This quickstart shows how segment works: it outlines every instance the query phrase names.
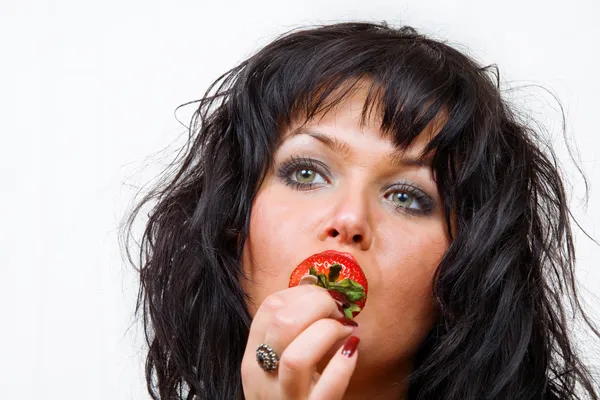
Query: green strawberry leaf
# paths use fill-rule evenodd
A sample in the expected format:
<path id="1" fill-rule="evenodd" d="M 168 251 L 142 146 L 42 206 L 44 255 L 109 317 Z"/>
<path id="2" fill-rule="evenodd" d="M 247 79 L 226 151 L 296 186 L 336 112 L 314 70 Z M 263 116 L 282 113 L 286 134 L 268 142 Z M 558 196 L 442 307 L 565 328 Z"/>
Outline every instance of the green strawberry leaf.
<path id="1" fill-rule="evenodd" d="M 333 283 L 336 282 L 339 277 L 340 272 L 342 268 L 342 266 L 338 263 L 336 263 L 331 266 L 329 270 L 328 277 L 329 282 Z"/>
<path id="2" fill-rule="evenodd" d="M 326 274 L 320 273 L 317 274 L 318 281 L 318 285 L 326 289 L 328 289 L 330 285 L 325 275 Z"/>
<path id="3" fill-rule="evenodd" d="M 365 294 L 364 287 L 358 283 L 348 278 L 346 278 L 340 281 L 333 284 L 328 288 L 336 290 L 342 293 L 347 297 L 350 302 L 356 302 L 361 300 L 365 298 Z"/>
<path id="4" fill-rule="evenodd" d="M 352 312 L 356 312 L 361 311 L 361 307 L 354 303 L 351 303 L 349 307 L 349 308 Z"/>
<path id="5" fill-rule="evenodd" d="M 336 282 L 339 278 L 342 267 L 339 263 L 335 263 L 330 268 L 327 276 L 323 273 L 318 272 L 312 265 L 309 269 L 309 274 L 316 277 L 317 281 L 316 285 L 328 289 L 335 290 L 345 295 L 350 302 L 350 306 L 343 307 L 343 311 L 347 318 L 353 319 L 353 313 L 361 311 L 361 307 L 355 304 L 355 303 L 364 299 L 365 295 L 364 287 L 358 283 L 348 278 L 344 278 L 342 281 Z"/>
<path id="6" fill-rule="evenodd" d="M 345 307 L 343 308 L 345 316 L 349 319 L 353 319 L 353 313 L 351 309 L 352 308 Z"/>

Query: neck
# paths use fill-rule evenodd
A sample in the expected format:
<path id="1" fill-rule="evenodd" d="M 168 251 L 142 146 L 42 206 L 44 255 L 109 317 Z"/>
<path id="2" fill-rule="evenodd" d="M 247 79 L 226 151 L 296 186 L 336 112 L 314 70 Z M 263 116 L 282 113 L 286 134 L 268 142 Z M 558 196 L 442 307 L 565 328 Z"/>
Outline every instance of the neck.
<path id="1" fill-rule="evenodd" d="M 408 399 L 408 392 L 409 386 L 408 377 L 412 369 L 412 365 L 404 365 L 387 372 L 377 371 L 373 368 L 369 368 L 369 372 L 357 369 L 354 373 L 353 377 L 345 393 L 344 400 L 357 400 L 361 399 L 378 400 L 404 400 Z"/>

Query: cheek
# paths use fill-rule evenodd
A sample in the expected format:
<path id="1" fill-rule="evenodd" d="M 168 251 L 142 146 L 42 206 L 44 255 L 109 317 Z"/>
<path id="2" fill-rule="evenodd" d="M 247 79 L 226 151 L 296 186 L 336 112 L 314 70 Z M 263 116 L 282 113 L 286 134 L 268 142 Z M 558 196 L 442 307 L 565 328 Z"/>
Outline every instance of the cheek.
<path id="1" fill-rule="evenodd" d="M 258 192 L 254 202 L 251 215 L 249 234 L 244 245 L 242 260 L 243 269 L 246 275 L 250 280 L 244 287 L 252 300 L 249 309 L 253 316 L 260 303 L 271 293 L 287 288 L 289 277 L 297 263 L 298 249 L 302 247 L 300 242 L 304 236 L 300 225 L 301 219 L 295 205 L 284 199 L 282 194 L 273 189 L 267 188 Z"/>
<path id="2" fill-rule="evenodd" d="M 444 234 L 442 227 L 435 224 L 429 227 L 425 224 L 405 231 L 405 240 L 396 241 L 393 247 L 397 250 L 389 253 L 395 259 L 381 264 L 390 267 L 385 269 L 387 286 L 385 292 L 391 294 L 395 293 L 403 298 L 396 302 L 398 307 L 415 309 L 415 314 L 425 313 L 431 310 L 433 297 L 432 287 L 435 270 L 448 247 L 448 242 Z"/>
<path id="3" fill-rule="evenodd" d="M 448 248 L 448 243 L 443 230 L 436 227 L 429 229 L 422 227 L 408 231 L 404 240 L 397 242 L 399 252 L 398 256 L 400 264 L 396 263 L 398 268 L 395 270 L 409 278 L 414 278 L 418 280 L 419 277 L 430 280 L 441 258 Z M 395 263 L 390 263 L 389 266 Z"/>
<path id="4" fill-rule="evenodd" d="M 396 234 L 400 233 L 404 240 L 399 240 L 397 235 L 393 236 L 394 240 L 383 242 L 380 254 L 380 274 L 381 289 L 377 300 L 377 320 L 382 321 L 384 325 L 382 331 L 393 332 L 404 332 L 403 338 L 400 342 L 389 342 L 389 346 L 398 347 L 398 353 L 409 354 L 416 350 L 433 324 L 436 314 L 436 308 L 432 288 L 435 270 L 448 247 L 448 243 L 441 226 L 422 224 L 413 227 L 407 223 L 401 233 L 397 229 Z"/>

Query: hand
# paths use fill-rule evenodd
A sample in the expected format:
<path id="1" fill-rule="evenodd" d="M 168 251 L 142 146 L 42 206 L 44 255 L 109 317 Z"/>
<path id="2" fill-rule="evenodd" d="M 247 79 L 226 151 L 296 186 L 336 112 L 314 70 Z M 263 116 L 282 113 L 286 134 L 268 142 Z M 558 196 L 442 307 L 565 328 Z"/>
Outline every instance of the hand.
<path id="1" fill-rule="evenodd" d="M 346 318 L 338 304 L 325 289 L 312 285 L 300 285 L 271 294 L 261 304 L 254 317 L 241 367 L 241 371 L 244 394 L 247 400 L 290 399 L 331 400 L 342 399 L 356 365 L 357 357 L 356 352 L 348 357 L 342 349 L 338 350 L 324 369 L 321 376 L 317 371 L 318 363 L 336 343 L 350 336 L 355 326 L 343 324 L 356 324 Z M 256 350 L 259 345 L 265 343 L 275 350 L 280 359 L 278 369 L 272 372 L 266 372 L 258 364 L 256 358 Z M 353 338 L 354 343 L 359 339 Z"/>

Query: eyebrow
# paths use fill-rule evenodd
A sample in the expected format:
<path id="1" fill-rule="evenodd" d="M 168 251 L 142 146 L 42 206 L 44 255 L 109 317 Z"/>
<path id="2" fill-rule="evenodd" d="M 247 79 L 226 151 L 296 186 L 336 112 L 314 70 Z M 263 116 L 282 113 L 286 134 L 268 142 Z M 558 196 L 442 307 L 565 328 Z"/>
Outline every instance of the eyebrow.
<path id="1" fill-rule="evenodd" d="M 303 134 L 311 136 L 322 143 L 333 152 L 341 154 L 345 158 L 349 157 L 352 152 L 349 146 L 344 142 L 334 137 L 330 137 L 329 135 L 302 127 L 300 127 L 295 129 L 291 132 L 289 137 L 292 137 Z M 417 158 L 407 157 L 405 151 L 397 149 L 386 157 L 387 161 L 394 166 L 406 167 L 431 168 L 431 154 Z"/>

